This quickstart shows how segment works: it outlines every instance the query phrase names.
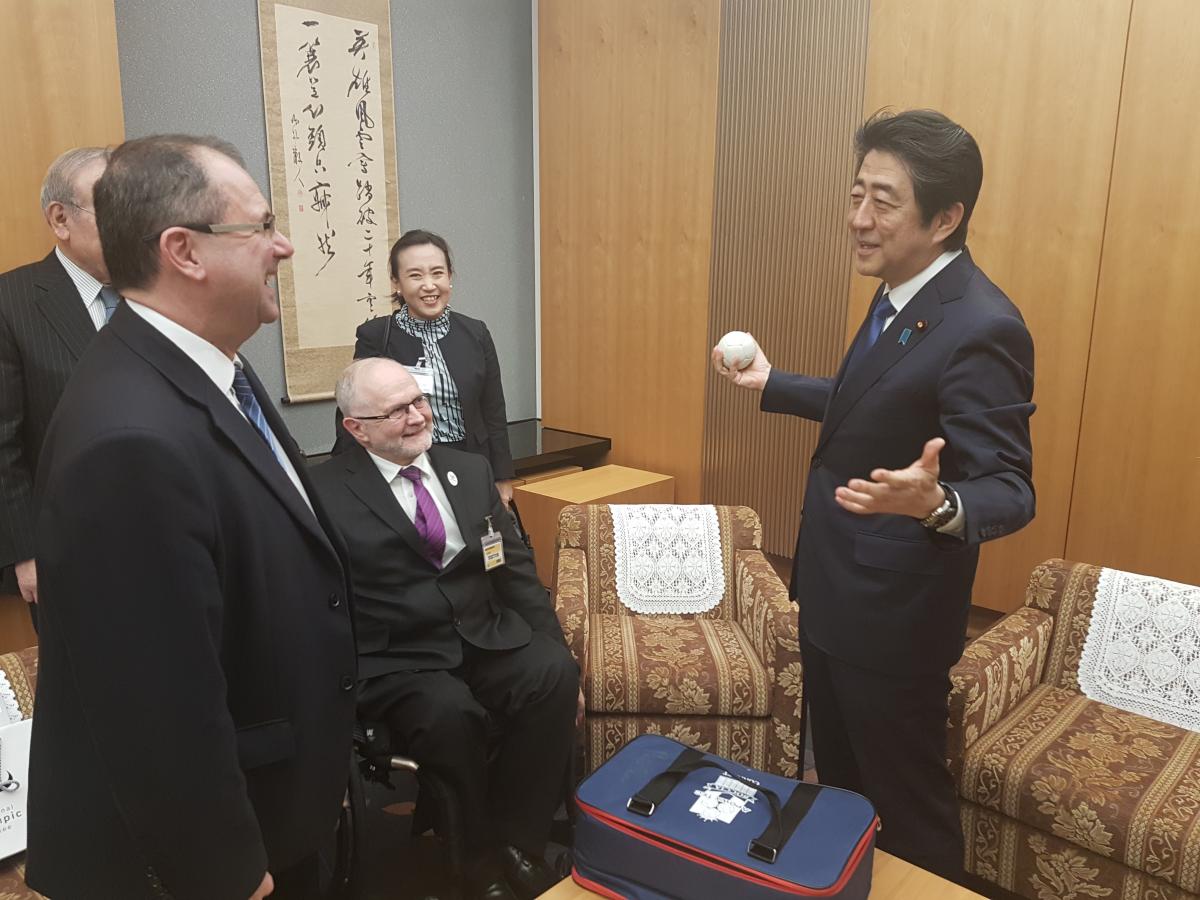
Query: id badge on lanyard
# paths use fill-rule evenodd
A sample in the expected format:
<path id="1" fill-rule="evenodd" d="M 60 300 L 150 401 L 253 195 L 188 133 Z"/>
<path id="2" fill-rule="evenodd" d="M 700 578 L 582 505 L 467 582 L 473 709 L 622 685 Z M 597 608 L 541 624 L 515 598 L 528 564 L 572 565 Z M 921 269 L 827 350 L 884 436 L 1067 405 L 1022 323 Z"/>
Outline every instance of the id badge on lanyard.
<path id="1" fill-rule="evenodd" d="M 420 391 L 426 395 L 432 397 L 434 389 L 434 376 L 433 369 L 428 363 L 425 356 L 420 356 L 415 365 L 404 367 L 414 378 Z"/>
<path id="2" fill-rule="evenodd" d="M 489 532 L 481 538 L 485 571 L 489 571 L 504 565 L 505 561 L 502 534 L 494 530 L 491 516 L 485 516 Z"/>

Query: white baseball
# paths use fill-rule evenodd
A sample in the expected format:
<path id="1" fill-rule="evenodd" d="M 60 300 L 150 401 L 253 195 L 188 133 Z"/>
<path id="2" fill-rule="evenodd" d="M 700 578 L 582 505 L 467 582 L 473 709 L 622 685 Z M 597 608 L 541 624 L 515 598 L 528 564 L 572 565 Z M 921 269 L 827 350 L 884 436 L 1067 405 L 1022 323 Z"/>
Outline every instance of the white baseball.
<path id="1" fill-rule="evenodd" d="M 746 368 L 753 360 L 757 354 L 758 348 L 754 339 L 750 334 L 739 331 L 731 331 L 723 336 L 718 343 L 717 347 L 721 351 L 726 368 L 741 370 Z"/>

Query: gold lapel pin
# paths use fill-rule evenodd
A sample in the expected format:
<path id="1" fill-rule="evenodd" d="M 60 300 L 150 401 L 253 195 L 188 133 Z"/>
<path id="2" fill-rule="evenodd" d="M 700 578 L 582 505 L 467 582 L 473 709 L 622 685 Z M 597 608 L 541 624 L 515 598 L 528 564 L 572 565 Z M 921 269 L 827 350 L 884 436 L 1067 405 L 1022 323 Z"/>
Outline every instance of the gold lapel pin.
<path id="1" fill-rule="evenodd" d="M 924 320 L 918 320 L 915 324 L 916 329 L 919 331 L 925 330 L 927 326 L 927 322 Z"/>

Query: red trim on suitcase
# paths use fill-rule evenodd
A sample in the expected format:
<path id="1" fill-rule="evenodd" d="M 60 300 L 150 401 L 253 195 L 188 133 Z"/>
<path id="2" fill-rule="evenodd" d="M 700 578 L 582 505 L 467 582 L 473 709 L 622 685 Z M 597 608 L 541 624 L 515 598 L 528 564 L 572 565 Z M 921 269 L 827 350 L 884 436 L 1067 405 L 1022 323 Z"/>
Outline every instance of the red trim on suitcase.
<path id="1" fill-rule="evenodd" d="M 635 827 L 621 819 L 582 801 L 576 796 L 576 804 L 580 810 L 606 825 L 637 839 L 649 843 L 692 862 L 784 892 L 806 896 L 832 896 L 843 890 L 861 862 L 863 856 L 878 825 L 878 816 L 874 819 L 857 844 L 837 882 L 825 889 L 804 887 L 722 858 L 713 856 L 705 851 Z M 620 895 L 605 894 L 619 899 Z"/>
<path id="2" fill-rule="evenodd" d="M 578 884 L 588 890 L 613 900 L 625 900 L 624 896 L 605 886 L 591 880 L 581 875 L 576 867 L 572 867 L 571 878 Z"/>

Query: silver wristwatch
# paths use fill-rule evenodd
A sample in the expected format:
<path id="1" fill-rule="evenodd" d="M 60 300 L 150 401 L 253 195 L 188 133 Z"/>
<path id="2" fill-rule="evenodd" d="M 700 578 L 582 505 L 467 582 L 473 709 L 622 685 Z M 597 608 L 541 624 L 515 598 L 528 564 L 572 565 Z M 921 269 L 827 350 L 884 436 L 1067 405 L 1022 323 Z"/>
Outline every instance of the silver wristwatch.
<path id="1" fill-rule="evenodd" d="M 949 485 L 943 482 L 938 482 L 944 493 L 944 500 L 937 508 L 924 518 L 919 520 L 920 524 L 927 529 L 936 530 L 948 524 L 957 514 L 958 508 L 957 495 Z"/>

